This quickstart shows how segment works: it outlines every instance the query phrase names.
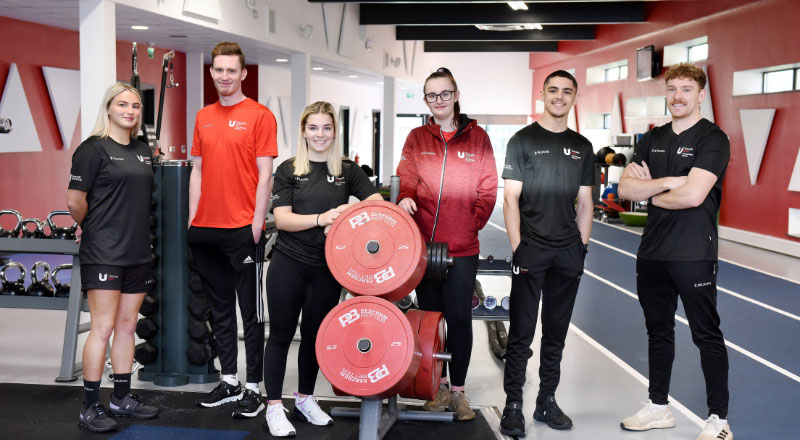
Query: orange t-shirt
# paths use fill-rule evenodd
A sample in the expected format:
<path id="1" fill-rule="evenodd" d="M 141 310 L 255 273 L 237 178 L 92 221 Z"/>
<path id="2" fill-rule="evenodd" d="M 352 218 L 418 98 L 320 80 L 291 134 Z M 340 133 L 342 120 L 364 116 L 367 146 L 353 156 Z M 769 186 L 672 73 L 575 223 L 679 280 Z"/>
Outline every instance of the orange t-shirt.
<path id="1" fill-rule="evenodd" d="M 443 131 L 441 132 L 445 142 L 449 142 L 454 136 L 456 134 L 457 130 L 452 130 L 454 131 Z"/>
<path id="2" fill-rule="evenodd" d="M 193 227 L 236 228 L 252 224 L 259 173 L 255 157 L 278 156 L 276 139 L 277 127 L 274 115 L 266 107 L 249 98 L 232 106 L 223 106 L 218 102 L 201 109 L 197 114 L 191 154 L 202 158 L 201 194 L 196 215 L 192 222 Z"/>

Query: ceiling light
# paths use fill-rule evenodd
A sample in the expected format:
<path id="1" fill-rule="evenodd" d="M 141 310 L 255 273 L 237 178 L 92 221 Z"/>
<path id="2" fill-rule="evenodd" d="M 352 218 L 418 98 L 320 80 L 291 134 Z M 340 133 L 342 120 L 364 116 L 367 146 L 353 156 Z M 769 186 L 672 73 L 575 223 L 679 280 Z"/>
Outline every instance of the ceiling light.
<path id="1" fill-rule="evenodd" d="M 528 23 L 524 24 L 519 24 L 497 25 L 475 25 L 479 30 L 486 31 L 513 31 L 536 30 L 542 30 L 543 28 L 541 24 L 535 23 Z"/>
<path id="2" fill-rule="evenodd" d="M 276 62 L 281 63 L 285 63 L 289 61 L 288 59 L 284 58 L 279 58 L 275 59 Z"/>
<path id="3" fill-rule="evenodd" d="M 358 78 L 358 75 L 356 75 L 350 74 L 352 75 L 348 75 L 347 77 L 353 79 Z"/>
<path id="4" fill-rule="evenodd" d="M 528 10 L 528 8 L 524 1 L 510 1 L 506 3 L 513 9 L 516 10 Z"/>
<path id="5" fill-rule="evenodd" d="M 149 28 L 148 26 L 140 25 L 133 25 L 132 24 L 131 29 L 138 30 L 148 30 Z"/>
<path id="6" fill-rule="evenodd" d="M 384 85 L 384 82 L 383 81 L 379 81 L 375 84 L 380 85 Z"/>
<path id="7" fill-rule="evenodd" d="M 312 70 L 317 71 L 321 71 L 325 69 L 322 67 L 312 67 Z"/>

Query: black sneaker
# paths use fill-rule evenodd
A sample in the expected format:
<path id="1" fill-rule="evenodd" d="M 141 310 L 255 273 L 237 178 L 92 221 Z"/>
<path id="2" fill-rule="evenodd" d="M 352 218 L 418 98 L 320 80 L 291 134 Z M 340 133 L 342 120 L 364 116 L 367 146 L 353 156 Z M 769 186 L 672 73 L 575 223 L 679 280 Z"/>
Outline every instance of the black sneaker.
<path id="1" fill-rule="evenodd" d="M 556 402 L 554 395 L 538 396 L 536 406 L 533 416 L 536 421 L 544 422 L 550 427 L 557 430 L 562 430 L 571 428 L 573 425 L 571 419 L 566 415 L 565 415 Z"/>
<path id="2" fill-rule="evenodd" d="M 100 402 L 96 402 L 89 407 L 81 411 L 79 417 L 79 425 L 82 427 L 87 429 L 92 432 L 105 432 L 117 430 L 118 426 L 114 420 L 108 416 L 106 410 Z"/>
<path id="3" fill-rule="evenodd" d="M 522 402 L 510 402 L 504 407 L 502 418 L 500 424 L 500 430 L 502 434 L 515 437 L 525 437 L 525 422 L 522 410 Z"/>
<path id="4" fill-rule="evenodd" d="M 141 403 L 139 396 L 129 393 L 123 399 L 117 399 L 112 392 L 110 399 L 109 406 L 109 411 L 112 415 L 116 416 L 131 417 L 139 419 L 148 419 L 156 417 L 158 413 L 158 408 Z"/>
<path id="5" fill-rule="evenodd" d="M 261 410 L 265 408 L 261 394 L 252 390 L 245 388 L 244 392 L 236 407 L 233 412 L 232 417 L 237 418 L 248 418 L 257 416 Z"/>
<path id="6" fill-rule="evenodd" d="M 220 381 L 219 385 L 196 402 L 198 406 L 207 407 L 215 407 L 225 403 L 241 399 L 241 393 L 242 389 L 241 384 L 231 385 L 224 381 Z"/>

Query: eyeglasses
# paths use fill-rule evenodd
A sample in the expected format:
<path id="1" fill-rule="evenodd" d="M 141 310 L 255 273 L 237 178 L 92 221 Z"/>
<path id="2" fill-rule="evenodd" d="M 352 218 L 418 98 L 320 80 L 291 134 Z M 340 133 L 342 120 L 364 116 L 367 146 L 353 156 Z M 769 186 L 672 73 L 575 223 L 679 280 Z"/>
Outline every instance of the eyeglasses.
<path id="1" fill-rule="evenodd" d="M 451 100 L 455 91 L 445 90 L 438 94 L 434 93 L 428 93 L 424 95 L 425 99 L 428 103 L 435 103 L 440 96 L 443 101 L 447 101 Z"/>

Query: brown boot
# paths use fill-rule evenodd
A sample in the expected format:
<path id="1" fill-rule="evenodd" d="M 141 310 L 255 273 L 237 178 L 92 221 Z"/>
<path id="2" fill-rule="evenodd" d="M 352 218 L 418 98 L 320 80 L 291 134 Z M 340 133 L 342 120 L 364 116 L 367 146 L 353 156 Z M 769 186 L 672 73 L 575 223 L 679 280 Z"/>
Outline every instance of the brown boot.
<path id="1" fill-rule="evenodd" d="M 470 407 L 469 399 L 465 395 L 463 391 L 452 391 L 450 394 L 450 399 L 449 408 L 455 415 L 456 420 L 461 421 L 466 421 L 474 419 L 475 415 L 474 411 Z"/>
<path id="2" fill-rule="evenodd" d="M 451 402 L 451 398 L 450 391 L 448 385 L 443 383 L 439 387 L 436 398 L 433 400 L 427 401 L 423 406 L 424 410 L 428 411 L 437 412 L 442 412 L 449 406 Z"/>

